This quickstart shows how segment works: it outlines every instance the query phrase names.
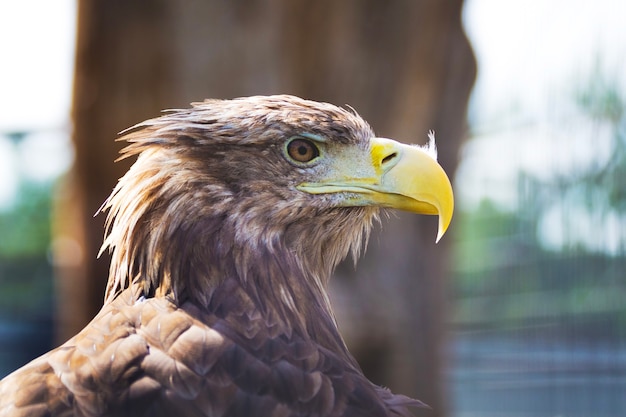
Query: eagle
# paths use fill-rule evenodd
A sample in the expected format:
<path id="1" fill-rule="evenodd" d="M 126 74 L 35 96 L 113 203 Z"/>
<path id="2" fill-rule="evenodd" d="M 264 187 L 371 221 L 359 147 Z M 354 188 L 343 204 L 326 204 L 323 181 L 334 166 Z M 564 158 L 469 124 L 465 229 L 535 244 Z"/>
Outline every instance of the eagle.
<path id="1" fill-rule="evenodd" d="M 424 404 L 376 385 L 367 379 L 341 338 L 326 289 L 334 267 L 350 254 L 356 259 L 366 244 L 371 225 L 389 208 L 438 216 L 438 241 L 453 218 L 453 194 L 449 179 L 437 161 L 433 134 L 426 146 L 408 145 L 375 136 L 369 125 L 352 109 L 278 94 L 225 100 L 209 99 L 138 124 L 122 133 L 128 143 L 120 158 L 137 157 L 100 209 L 107 212 L 103 250 L 112 254 L 103 307 L 88 325 L 70 340 L 0 380 L 0 416 L 196 416 L 201 417 L 374 416 L 408 416 L 412 407 Z"/>

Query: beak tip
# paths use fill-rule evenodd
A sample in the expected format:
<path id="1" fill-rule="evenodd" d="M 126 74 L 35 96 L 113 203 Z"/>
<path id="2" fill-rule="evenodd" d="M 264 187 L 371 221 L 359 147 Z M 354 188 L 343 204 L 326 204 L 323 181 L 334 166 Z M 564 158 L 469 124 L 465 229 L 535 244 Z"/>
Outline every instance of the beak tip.
<path id="1" fill-rule="evenodd" d="M 439 242 L 445 233 L 445 231 L 441 230 L 439 230 L 435 241 L 436 244 L 439 243 Z"/>
<path id="2" fill-rule="evenodd" d="M 443 216 L 440 212 L 439 219 L 438 231 L 435 243 L 438 243 L 446 232 L 450 224 L 452 219 L 452 215 L 450 213 L 449 217 L 447 216 Z"/>

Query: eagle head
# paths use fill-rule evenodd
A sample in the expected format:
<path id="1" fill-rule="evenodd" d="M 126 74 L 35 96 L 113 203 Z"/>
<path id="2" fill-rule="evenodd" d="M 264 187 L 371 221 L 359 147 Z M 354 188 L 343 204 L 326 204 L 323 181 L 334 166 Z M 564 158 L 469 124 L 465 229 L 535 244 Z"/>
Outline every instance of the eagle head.
<path id="1" fill-rule="evenodd" d="M 356 258 L 381 208 L 396 208 L 424 214 L 439 215 L 438 241 L 452 218 L 453 198 L 450 182 L 437 162 L 433 137 L 428 147 L 411 146 L 376 137 L 367 123 L 352 110 L 284 95 L 250 97 L 231 100 L 206 100 L 186 109 L 169 111 L 163 116 L 140 123 L 127 131 L 123 137 L 129 144 L 123 151 L 122 158 L 137 155 L 136 162 L 121 179 L 102 208 L 108 211 L 106 237 L 102 248 L 113 252 L 106 300 L 110 301 L 128 286 L 139 288 L 137 296 L 164 295 L 178 302 L 190 299 L 209 309 L 217 289 L 227 284 L 244 288 L 260 310 L 279 310 L 277 316 L 289 316 L 289 311 L 301 310 L 312 300 L 318 300 L 327 310 L 326 284 L 335 265 L 351 252 Z"/>

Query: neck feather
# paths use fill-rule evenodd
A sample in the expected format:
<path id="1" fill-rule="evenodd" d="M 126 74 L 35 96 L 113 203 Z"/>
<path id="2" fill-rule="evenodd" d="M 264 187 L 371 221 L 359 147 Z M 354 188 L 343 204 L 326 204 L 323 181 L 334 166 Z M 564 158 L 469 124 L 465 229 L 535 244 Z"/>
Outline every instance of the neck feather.
<path id="1" fill-rule="evenodd" d="M 368 235 L 372 222 L 377 216 L 377 210 L 370 208 L 338 208 L 322 210 L 311 207 L 296 208 L 284 201 L 243 201 L 219 183 L 198 176 L 192 164 L 181 164 L 171 155 L 144 150 L 126 175 L 122 178 L 102 208 L 108 211 L 106 237 L 101 251 L 108 249 L 113 254 L 105 302 L 110 302 L 122 291 L 129 287 L 141 289 L 137 297 L 167 297 L 176 303 L 191 301 L 208 310 L 228 309 L 234 303 L 263 316 L 266 322 L 316 338 L 331 338 L 323 343 L 346 349 L 337 331 L 326 288 L 332 270 L 350 251 L 356 259 Z M 233 303 L 223 301 L 230 293 Z"/>

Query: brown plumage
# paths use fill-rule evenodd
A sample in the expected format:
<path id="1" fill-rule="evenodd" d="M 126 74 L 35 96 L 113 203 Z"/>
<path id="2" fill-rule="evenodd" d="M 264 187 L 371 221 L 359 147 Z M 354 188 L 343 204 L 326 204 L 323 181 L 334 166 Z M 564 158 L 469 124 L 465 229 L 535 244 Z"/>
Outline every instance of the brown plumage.
<path id="1" fill-rule="evenodd" d="M 269 96 L 222 101 L 209 100 L 136 125 L 122 138 L 130 142 L 122 157 L 139 156 L 102 207 L 108 212 L 104 249 L 113 254 L 103 309 L 80 333 L 61 346 L 28 364 L 0 381 L 0 416 L 377 416 L 410 415 L 407 406 L 419 406 L 421 402 L 391 393 L 367 380 L 340 337 L 325 290 L 334 266 L 351 252 L 356 259 L 382 206 L 440 215 L 440 235 L 445 231 L 452 213 L 452 195 L 445 175 L 426 151 L 375 138 L 369 126 L 354 112 L 289 96 Z M 427 164 L 425 181 L 418 166 L 411 192 L 403 191 L 409 155 Z"/>

